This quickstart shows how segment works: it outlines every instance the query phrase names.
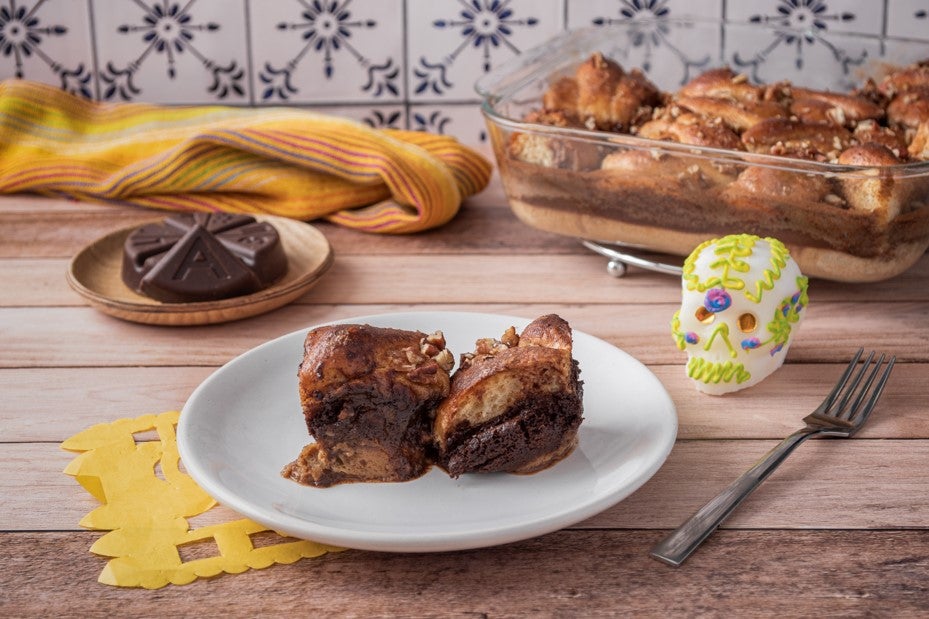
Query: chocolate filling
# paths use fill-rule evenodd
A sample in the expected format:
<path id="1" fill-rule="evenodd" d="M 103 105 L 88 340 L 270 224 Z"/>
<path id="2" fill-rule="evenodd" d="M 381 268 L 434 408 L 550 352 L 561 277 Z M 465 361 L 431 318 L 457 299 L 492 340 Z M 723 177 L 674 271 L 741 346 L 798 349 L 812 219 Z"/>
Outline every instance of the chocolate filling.
<path id="1" fill-rule="evenodd" d="M 448 439 L 446 457 L 442 465 L 451 476 L 456 477 L 467 472 L 477 472 L 482 473 L 512 471 L 521 468 L 539 457 L 557 450 L 567 435 L 575 433 L 582 419 L 581 401 L 578 397 L 562 394 L 541 394 L 526 399 L 494 419 L 475 427 L 464 425 L 453 432 Z"/>
<path id="2" fill-rule="evenodd" d="M 324 450 L 331 460 L 350 469 L 355 453 L 342 453 L 338 445 L 364 445 L 382 452 L 388 460 L 390 470 L 401 480 L 418 477 L 426 472 L 433 457 L 431 430 L 433 413 L 441 398 L 436 397 L 422 401 L 406 386 L 392 382 L 389 394 L 365 385 L 349 384 L 329 395 L 317 392 L 312 395 L 320 401 L 317 413 L 307 424 L 310 433 L 316 438 L 318 449 Z M 313 485 L 323 487 L 354 479 L 350 472 L 328 471 L 323 477 L 315 481 Z M 367 463 L 358 462 L 362 467 Z"/>

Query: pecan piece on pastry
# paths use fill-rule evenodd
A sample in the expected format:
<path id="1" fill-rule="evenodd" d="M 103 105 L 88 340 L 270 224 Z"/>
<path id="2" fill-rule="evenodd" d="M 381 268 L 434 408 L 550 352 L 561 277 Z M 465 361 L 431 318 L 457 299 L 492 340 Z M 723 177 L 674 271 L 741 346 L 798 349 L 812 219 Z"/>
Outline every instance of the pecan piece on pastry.
<path id="1" fill-rule="evenodd" d="M 680 96 L 675 100 L 678 105 L 699 114 L 711 117 L 721 118 L 727 125 L 739 131 L 743 131 L 763 120 L 771 118 L 787 118 L 787 112 L 781 104 L 773 101 L 741 101 L 715 97 L 699 96 Z"/>
<path id="2" fill-rule="evenodd" d="M 923 61 L 892 72 L 885 76 L 877 86 L 878 91 L 888 97 L 892 98 L 902 93 L 921 88 L 929 88 L 929 61 Z"/>
<path id="3" fill-rule="evenodd" d="M 699 146 L 706 146 L 723 149 L 744 150 L 738 134 L 734 131 L 719 117 L 707 117 L 685 112 L 681 112 L 675 115 L 671 114 L 663 115 L 642 125 L 635 134 L 640 137 L 658 140 L 664 140 Z"/>
<path id="4" fill-rule="evenodd" d="M 891 151 L 893 155 L 900 159 L 905 159 L 907 152 L 907 144 L 905 138 L 904 133 L 889 127 L 882 126 L 873 120 L 863 120 L 855 128 L 853 134 L 854 140 L 860 144 L 875 143 L 882 145 Z"/>
<path id="5" fill-rule="evenodd" d="M 769 154 L 787 154 L 793 151 L 812 152 L 816 160 L 834 161 L 840 153 L 851 145 L 852 133 L 840 126 L 817 123 L 805 123 L 794 120 L 775 118 L 760 122 L 745 131 L 742 135 L 742 142 L 750 152 Z"/>
<path id="6" fill-rule="evenodd" d="M 884 108 L 862 96 L 801 88 L 792 86 L 791 91 L 793 98 L 791 105 L 791 112 L 801 120 L 807 122 L 830 123 L 850 127 L 854 126 L 858 121 L 869 119 L 881 119 L 884 115 Z"/>
<path id="7" fill-rule="evenodd" d="M 887 110 L 887 117 L 890 125 L 903 127 L 909 130 L 915 130 L 923 122 L 929 121 L 929 86 L 920 86 L 898 93 L 888 105 Z M 910 140 L 915 131 L 910 131 Z"/>

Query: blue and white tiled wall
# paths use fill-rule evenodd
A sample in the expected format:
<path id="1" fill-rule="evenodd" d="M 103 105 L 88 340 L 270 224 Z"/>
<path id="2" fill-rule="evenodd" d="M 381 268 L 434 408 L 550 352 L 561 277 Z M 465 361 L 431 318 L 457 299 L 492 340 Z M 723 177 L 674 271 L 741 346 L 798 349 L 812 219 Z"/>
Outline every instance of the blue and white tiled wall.
<path id="1" fill-rule="evenodd" d="M 88 98 L 109 101 L 142 101 L 167 104 L 292 105 L 345 114 L 375 126 L 431 130 L 455 135 L 468 144 L 480 145 L 485 135 L 473 86 L 476 79 L 491 68 L 567 29 L 645 18 L 689 16 L 806 24 L 823 33 L 847 31 L 929 40 L 929 0 L 0 0 L 0 78 L 18 77 L 50 83 Z M 707 46 L 721 45 L 715 40 L 695 43 Z M 785 54 L 798 53 L 793 43 Z"/>

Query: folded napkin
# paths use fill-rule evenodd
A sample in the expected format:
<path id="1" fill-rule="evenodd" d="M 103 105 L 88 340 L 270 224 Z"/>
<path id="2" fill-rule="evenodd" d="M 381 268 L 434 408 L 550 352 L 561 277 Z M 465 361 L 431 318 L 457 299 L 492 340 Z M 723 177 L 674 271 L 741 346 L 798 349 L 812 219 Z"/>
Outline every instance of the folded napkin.
<path id="1" fill-rule="evenodd" d="M 342 225 L 373 232 L 403 233 L 420 231 L 444 224 L 455 215 L 463 198 L 481 191 L 487 185 L 492 167 L 486 159 L 450 137 L 419 132 L 374 129 L 354 121 L 293 108 L 238 108 L 223 106 L 170 107 L 136 103 L 101 103 L 78 98 L 54 87 L 21 80 L 0 81 L 0 193 L 28 192 L 84 200 L 115 202 L 168 210 L 233 212 L 276 215 L 305 220 L 325 218 Z"/>
<path id="2" fill-rule="evenodd" d="M 176 410 L 155 415 L 151 414 L 92 426 L 64 441 L 61 448 L 79 453 L 64 471 L 73 477 L 101 504 L 82 518 L 79 524 L 90 529 L 108 531 L 91 546 L 91 552 L 110 558 L 97 580 L 104 584 L 126 587 L 160 588 L 170 584 L 183 585 L 200 578 L 264 568 L 277 563 L 292 563 L 300 559 L 318 557 L 342 549 L 310 541 L 290 539 L 250 520 L 238 518 L 196 527 L 189 521 L 217 505 L 182 469 L 177 447 L 175 430 L 179 415 Z M 157 434 L 154 440 L 144 440 L 153 429 Z"/>

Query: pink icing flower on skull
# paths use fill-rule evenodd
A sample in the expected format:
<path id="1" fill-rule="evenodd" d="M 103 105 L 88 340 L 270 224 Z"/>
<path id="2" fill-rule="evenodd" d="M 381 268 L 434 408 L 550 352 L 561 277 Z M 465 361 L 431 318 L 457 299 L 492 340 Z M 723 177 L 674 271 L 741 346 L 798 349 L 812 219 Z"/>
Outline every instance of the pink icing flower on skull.
<path id="1" fill-rule="evenodd" d="M 713 288 L 707 291 L 704 301 L 704 306 L 709 312 L 716 313 L 721 312 L 730 307 L 732 300 L 728 292 L 721 288 Z"/>

